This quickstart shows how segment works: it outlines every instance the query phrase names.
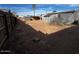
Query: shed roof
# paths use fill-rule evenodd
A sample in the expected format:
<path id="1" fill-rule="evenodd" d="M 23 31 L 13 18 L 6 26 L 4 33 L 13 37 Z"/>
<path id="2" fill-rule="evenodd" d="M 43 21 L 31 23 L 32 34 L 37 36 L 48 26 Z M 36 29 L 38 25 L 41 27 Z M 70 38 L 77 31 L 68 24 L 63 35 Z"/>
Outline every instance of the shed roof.
<path id="1" fill-rule="evenodd" d="M 76 11 L 72 10 L 74 11 L 70 11 L 60 12 L 55 12 L 46 14 L 44 17 L 48 17 L 54 14 L 58 14 L 69 13 L 74 13 Z M 77 11 L 78 11 L 78 10 L 77 9 Z"/>

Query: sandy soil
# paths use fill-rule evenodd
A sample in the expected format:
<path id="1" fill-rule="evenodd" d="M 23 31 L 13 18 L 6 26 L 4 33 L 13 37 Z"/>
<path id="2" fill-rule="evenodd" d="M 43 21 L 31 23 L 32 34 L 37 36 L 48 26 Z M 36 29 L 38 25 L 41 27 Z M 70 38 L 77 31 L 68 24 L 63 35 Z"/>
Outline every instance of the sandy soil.
<path id="1" fill-rule="evenodd" d="M 45 34 L 49 34 L 54 33 L 61 30 L 71 27 L 73 26 L 69 25 L 71 26 L 61 25 L 63 26 L 54 24 L 50 25 L 40 20 L 33 20 L 31 21 L 26 21 L 26 25 L 27 23 L 29 25 L 37 31 L 39 31 Z"/>

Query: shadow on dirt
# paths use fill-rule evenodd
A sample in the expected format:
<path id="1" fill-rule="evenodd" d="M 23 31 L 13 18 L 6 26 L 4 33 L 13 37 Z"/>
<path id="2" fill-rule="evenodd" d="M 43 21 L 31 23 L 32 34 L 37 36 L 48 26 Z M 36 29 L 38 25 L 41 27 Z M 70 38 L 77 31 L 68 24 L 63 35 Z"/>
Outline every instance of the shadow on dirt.
<path id="1" fill-rule="evenodd" d="M 39 31 L 35 31 L 32 27 L 27 24 L 26 24 L 23 22 L 19 20 L 18 20 L 16 28 L 12 34 L 11 40 L 10 38 L 6 45 L 4 49 L 5 50 L 10 50 L 12 54 L 13 53 L 20 54 L 18 53 L 22 54 L 26 53 L 27 54 L 38 54 L 36 53 L 41 54 L 39 53 L 43 54 L 47 54 L 48 53 L 50 54 L 53 53 L 51 54 L 55 53 L 53 54 L 57 53 L 58 54 L 65 53 L 69 54 L 74 53 L 79 53 L 79 26 L 78 25 L 65 29 L 55 33 L 49 34 L 51 35 L 44 34 Z"/>

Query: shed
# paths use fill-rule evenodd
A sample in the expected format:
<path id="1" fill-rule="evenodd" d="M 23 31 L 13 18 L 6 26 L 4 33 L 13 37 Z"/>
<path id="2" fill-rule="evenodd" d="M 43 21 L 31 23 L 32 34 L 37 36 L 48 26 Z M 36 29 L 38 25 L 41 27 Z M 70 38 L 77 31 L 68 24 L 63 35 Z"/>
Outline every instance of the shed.
<path id="1" fill-rule="evenodd" d="M 68 24 L 72 24 L 74 21 L 79 19 L 79 12 L 77 11 L 64 11 L 66 12 L 61 12 L 49 13 L 45 15 L 42 16 L 42 21 L 49 23 L 49 24 L 54 23 L 59 23 Z M 78 23 L 79 23 L 79 22 L 78 21 Z"/>

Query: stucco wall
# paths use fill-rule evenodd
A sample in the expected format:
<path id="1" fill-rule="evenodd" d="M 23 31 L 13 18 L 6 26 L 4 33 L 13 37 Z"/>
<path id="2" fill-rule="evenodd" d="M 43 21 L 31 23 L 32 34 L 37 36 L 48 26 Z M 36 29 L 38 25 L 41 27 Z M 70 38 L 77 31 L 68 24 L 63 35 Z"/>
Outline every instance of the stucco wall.
<path id="1" fill-rule="evenodd" d="M 65 14 L 60 14 L 59 21 L 60 23 L 69 24 L 73 23 L 74 21 L 74 15 L 71 13 L 67 13 Z"/>
<path id="2" fill-rule="evenodd" d="M 47 23 L 51 24 L 52 23 L 61 23 L 66 24 L 70 24 L 74 22 L 74 20 L 77 20 L 75 19 L 79 20 L 79 13 L 77 12 L 75 13 L 66 13 L 54 14 L 50 15 L 52 16 L 46 17 L 42 16 L 42 20 Z"/>
<path id="3" fill-rule="evenodd" d="M 79 25 L 79 10 L 78 12 L 77 10 L 74 14 L 75 20 L 77 20 Z"/>

